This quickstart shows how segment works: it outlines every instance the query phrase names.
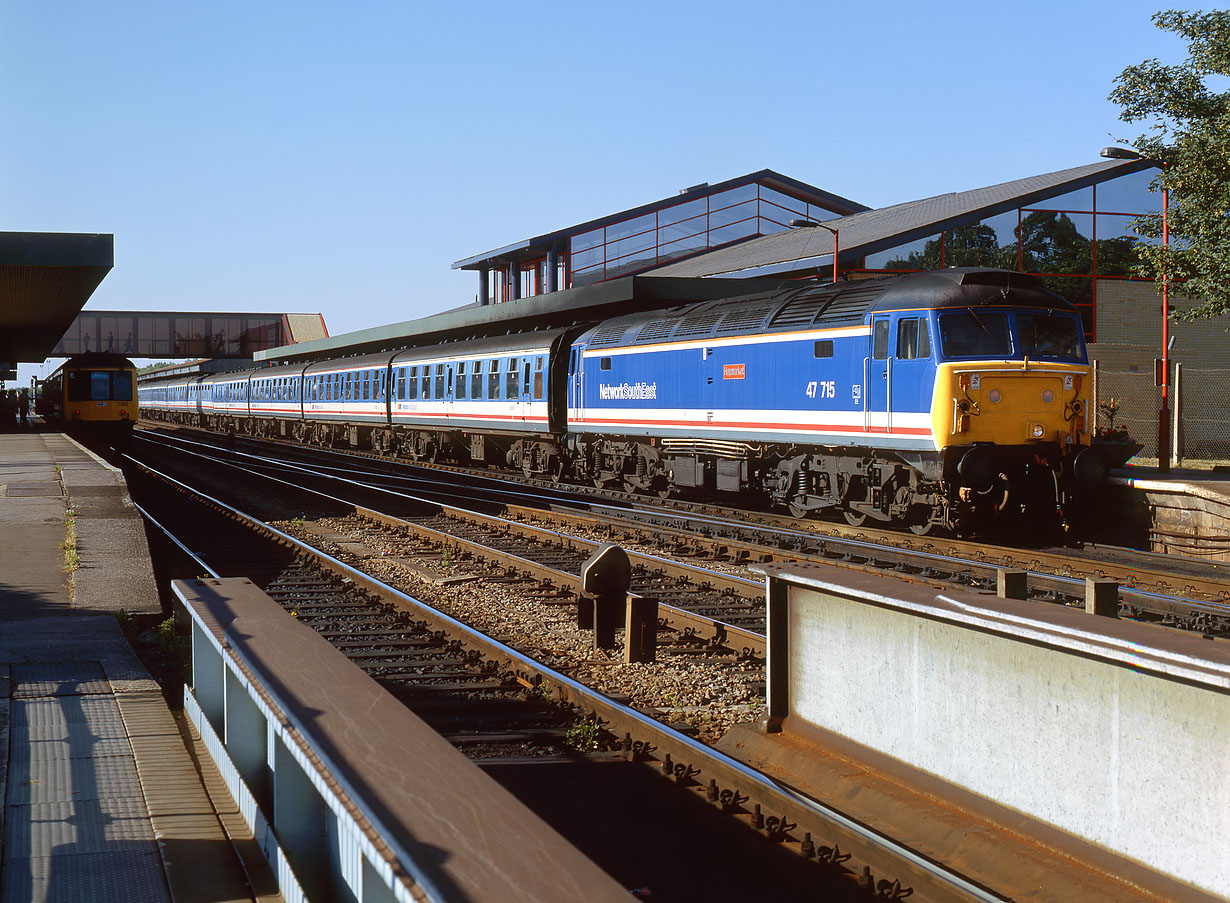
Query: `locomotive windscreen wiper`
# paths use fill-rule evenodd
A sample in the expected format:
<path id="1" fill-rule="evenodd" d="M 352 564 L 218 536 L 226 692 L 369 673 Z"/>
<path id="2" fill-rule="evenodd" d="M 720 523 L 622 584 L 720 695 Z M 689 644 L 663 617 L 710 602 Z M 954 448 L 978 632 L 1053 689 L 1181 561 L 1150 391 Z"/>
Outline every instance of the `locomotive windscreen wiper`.
<path id="1" fill-rule="evenodd" d="M 989 329 L 979 317 L 974 310 L 970 309 L 967 312 L 975 321 L 981 330 L 990 338 L 994 339 L 994 337 Z"/>

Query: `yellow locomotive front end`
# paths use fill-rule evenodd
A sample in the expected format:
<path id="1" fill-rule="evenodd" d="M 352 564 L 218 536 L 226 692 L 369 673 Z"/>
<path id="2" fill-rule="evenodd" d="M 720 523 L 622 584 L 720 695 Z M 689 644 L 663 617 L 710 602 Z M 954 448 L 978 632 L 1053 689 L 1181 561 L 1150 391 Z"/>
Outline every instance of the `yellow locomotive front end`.
<path id="1" fill-rule="evenodd" d="M 1026 359 L 1018 361 L 949 362 L 938 366 L 933 408 L 933 430 L 940 447 L 989 443 L 1005 446 L 1053 443 L 1068 448 L 1089 444 L 1090 423 L 1088 413 L 1091 380 L 1089 365 L 1056 362 L 1036 363 Z"/>
<path id="2" fill-rule="evenodd" d="M 1004 524 L 1024 519 L 1033 523 L 1064 525 L 1082 487 L 1101 482 L 1108 468 L 1091 446 L 1092 417 L 1089 410 L 1092 382 L 1079 317 L 1061 298 L 1014 291 L 1011 295 L 979 306 L 953 306 L 937 312 L 941 351 L 932 400 L 932 428 L 941 454 L 949 522 L 959 530 L 978 530 L 990 523 Z"/>

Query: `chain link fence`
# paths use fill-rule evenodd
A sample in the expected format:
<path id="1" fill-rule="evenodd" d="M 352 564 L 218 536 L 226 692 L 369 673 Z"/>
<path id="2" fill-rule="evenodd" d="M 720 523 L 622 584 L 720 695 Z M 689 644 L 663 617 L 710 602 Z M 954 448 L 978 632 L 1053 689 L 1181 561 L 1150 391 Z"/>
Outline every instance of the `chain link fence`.
<path id="1" fill-rule="evenodd" d="M 1171 412 L 1172 458 L 1175 464 L 1185 462 L 1230 463 L 1230 369 L 1187 368 L 1177 364 L 1172 370 L 1169 401 Z M 1154 373 L 1099 368 L 1095 374 L 1093 403 L 1097 416 L 1097 426 L 1104 429 L 1113 426 L 1109 408 L 1114 407 L 1113 428 L 1126 430 L 1132 439 L 1145 445 L 1135 460 L 1156 459 L 1161 389 L 1155 385 Z"/>

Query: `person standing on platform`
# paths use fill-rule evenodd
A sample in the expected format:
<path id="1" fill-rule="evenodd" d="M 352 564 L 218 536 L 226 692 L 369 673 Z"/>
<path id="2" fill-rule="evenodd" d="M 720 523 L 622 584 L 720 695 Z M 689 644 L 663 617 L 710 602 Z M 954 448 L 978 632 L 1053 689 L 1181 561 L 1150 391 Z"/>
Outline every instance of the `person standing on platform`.
<path id="1" fill-rule="evenodd" d="M 28 425 L 29 399 L 28 393 L 21 390 L 18 394 L 18 399 L 17 403 L 20 420 L 20 425 L 24 427 Z"/>
<path id="2" fill-rule="evenodd" d="M 13 429 L 15 426 L 16 403 L 11 391 L 0 391 L 0 429 L 7 431 Z"/>

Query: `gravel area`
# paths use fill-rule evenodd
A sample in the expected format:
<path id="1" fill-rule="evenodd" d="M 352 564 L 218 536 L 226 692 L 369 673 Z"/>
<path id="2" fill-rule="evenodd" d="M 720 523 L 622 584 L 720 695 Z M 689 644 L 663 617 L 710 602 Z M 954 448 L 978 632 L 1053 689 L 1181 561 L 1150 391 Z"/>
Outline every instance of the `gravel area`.
<path id="1" fill-rule="evenodd" d="M 487 577 L 484 564 L 434 554 L 418 555 L 407 549 L 408 541 L 396 532 L 357 516 L 309 521 L 296 520 L 272 523 L 277 528 L 493 637 L 559 671 L 603 692 L 624 694 L 632 699 L 632 705 L 668 722 L 693 725 L 702 741 L 713 742 L 735 723 L 757 720 L 762 711 L 763 664 L 748 662 L 736 663 L 667 657 L 653 663 L 627 663 L 607 660 L 592 648 L 592 633 L 576 629 L 574 605 L 550 601 L 535 583 L 501 583 Z M 457 580 L 443 586 L 437 580 Z"/>

